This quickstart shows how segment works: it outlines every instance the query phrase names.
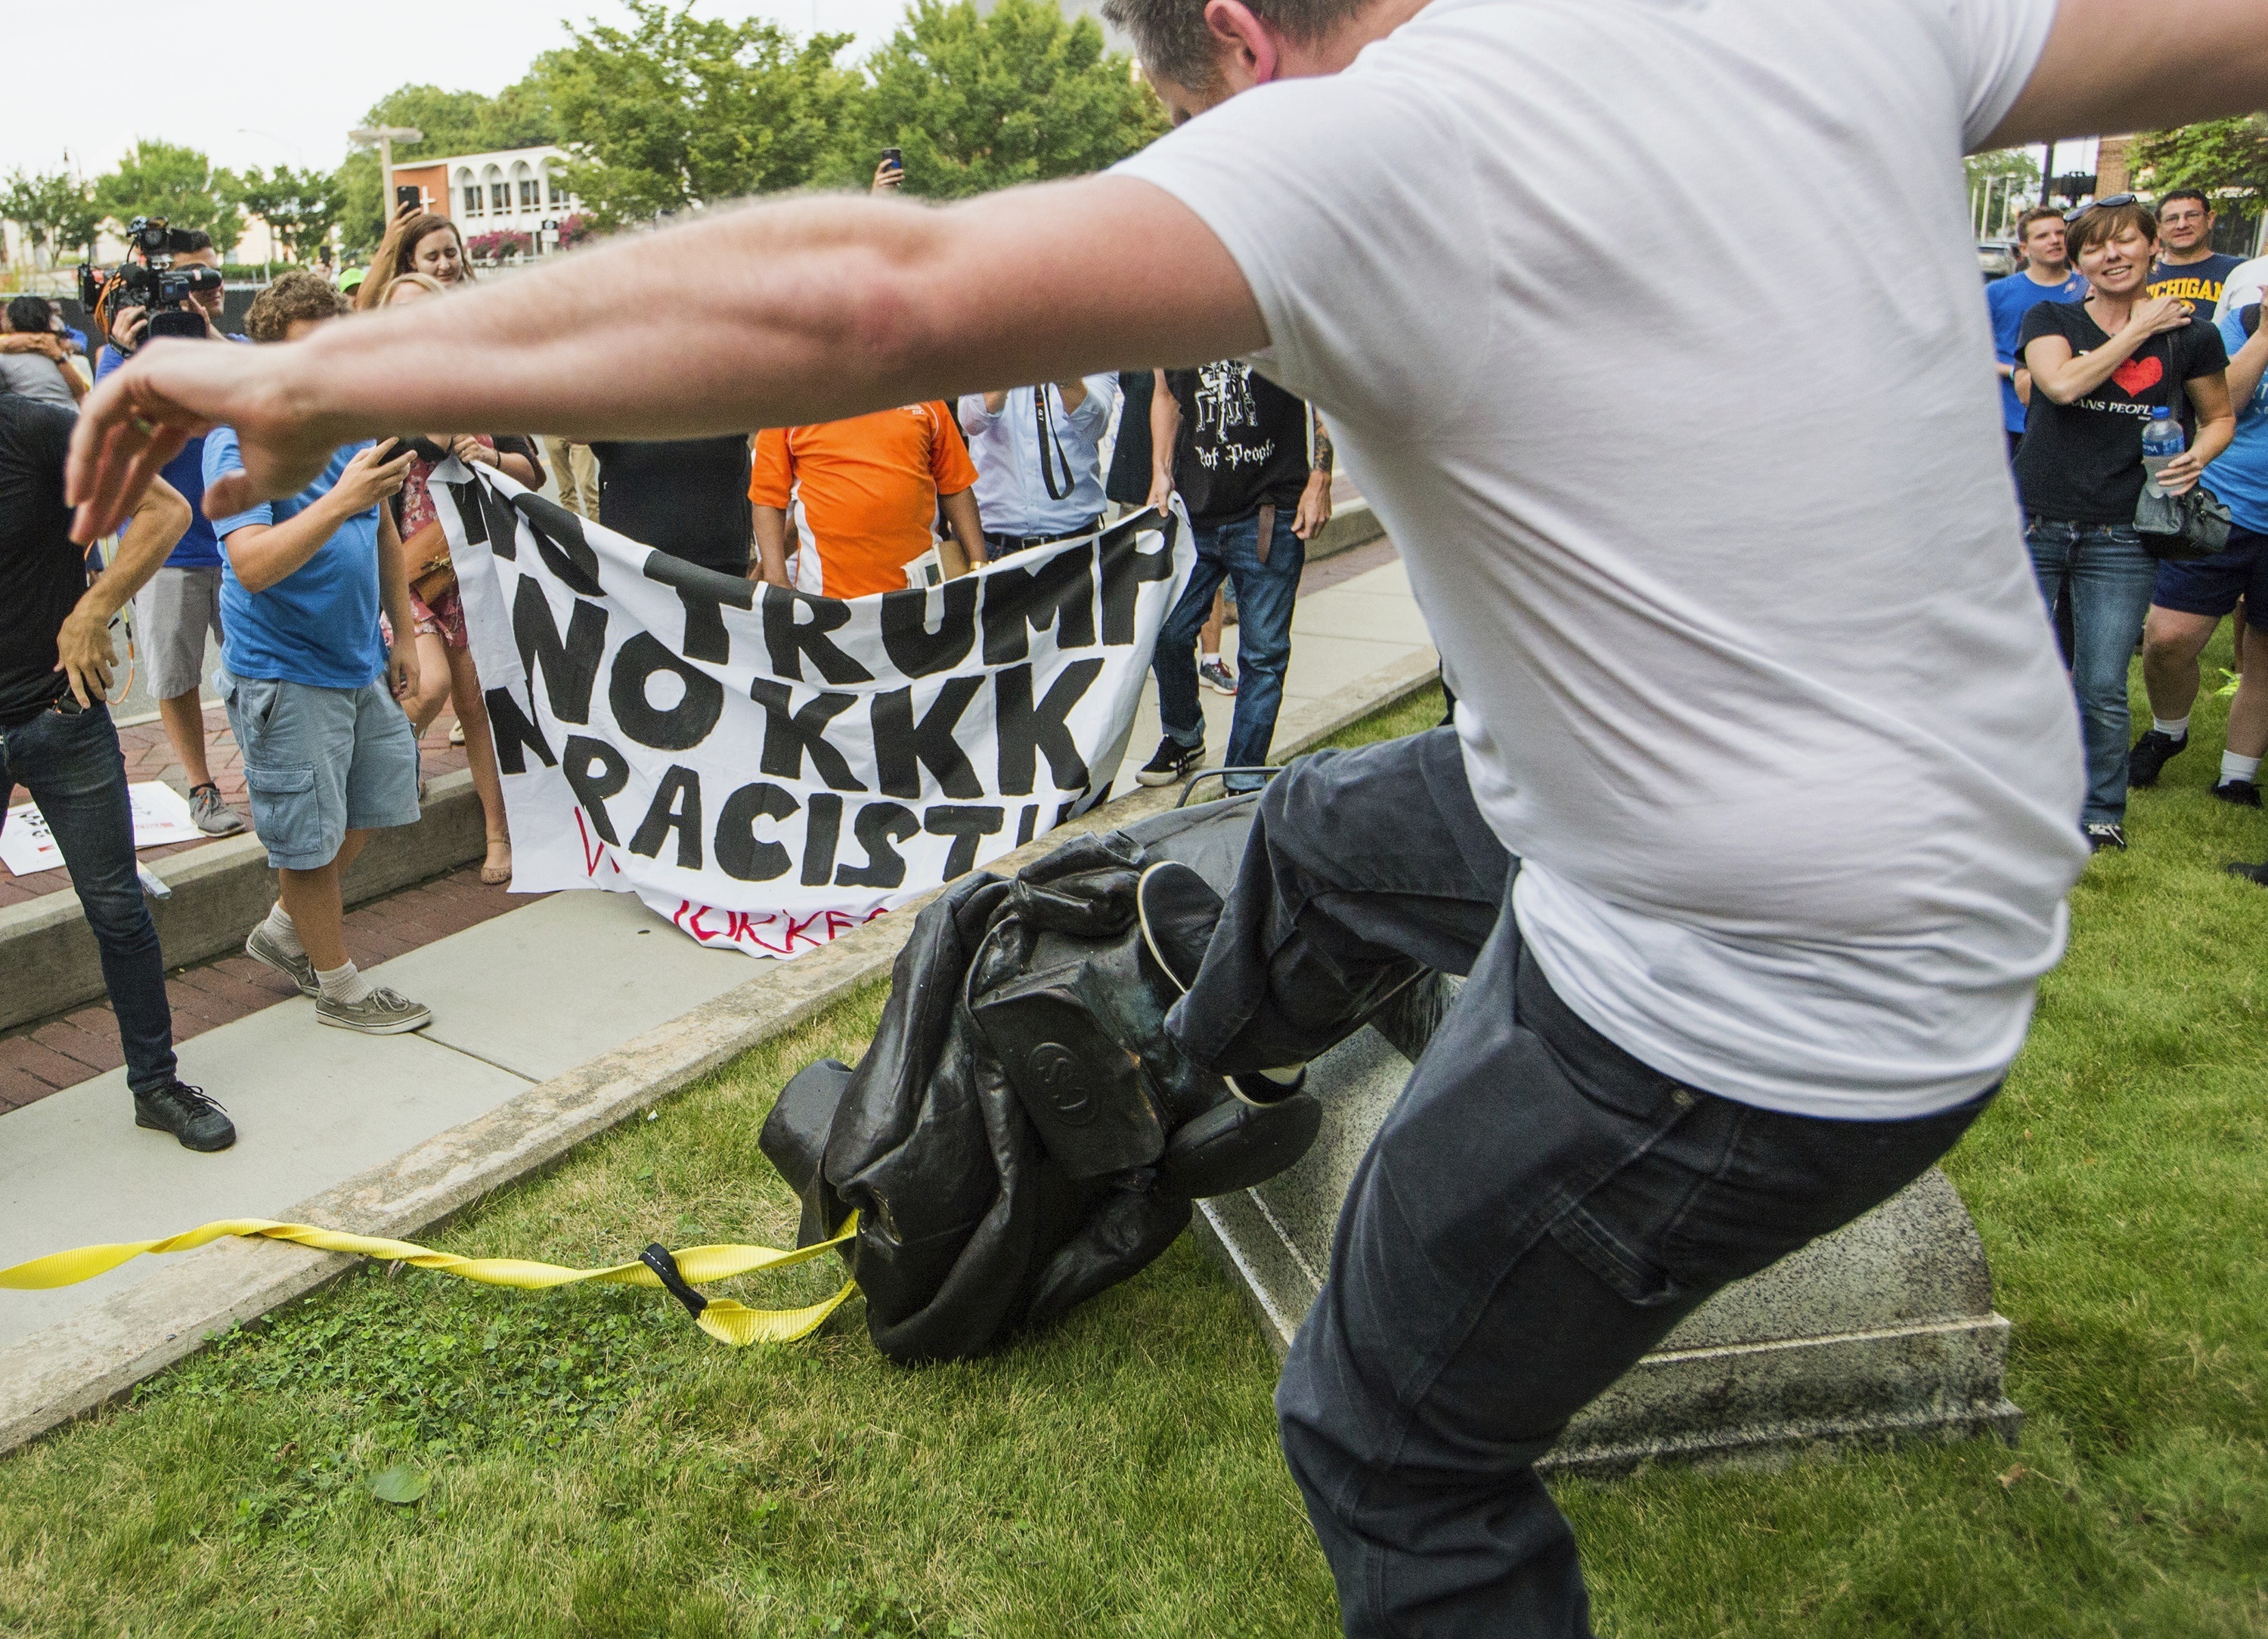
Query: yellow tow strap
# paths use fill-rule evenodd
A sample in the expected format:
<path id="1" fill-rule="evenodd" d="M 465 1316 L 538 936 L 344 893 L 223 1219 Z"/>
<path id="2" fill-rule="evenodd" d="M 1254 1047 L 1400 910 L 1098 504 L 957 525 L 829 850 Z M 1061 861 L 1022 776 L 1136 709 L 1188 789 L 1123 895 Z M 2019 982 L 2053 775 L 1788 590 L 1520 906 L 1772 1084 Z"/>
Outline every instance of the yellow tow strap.
<path id="1" fill-rule="evenodd" d="M 692 1288 L 748 1273 L 799 1265 L 850 1241 L 858 1228 L 855 1212 L 831 1239 L 790 1251 L 748 1245 L 701 1246 L 672 1253 L 656 1244 L 637 1261 L 600 1268 L 579 1269 L 525 1260 L 466 1258 L 409 1243 L 258 1218 L 222 1220 L 166 1238 L 86 1246 L 44 1256 L 0 1270 L 0 1289 L 34 1290 L 63 1287 L 94 1277 L 143 1254 L 187 1252 L 227 1236 L 284 1240 L 319 1250 L 397 1261 L 489 1284 L 534 1290 L 585 1282 L 666 1288 L 681 1299 L 703 1332 L 731 1346 L 797 1341 L 814 1330 L 857 1289 L 854 1278 L 821 1303 L 792 1310 L 755 1310 L 731 1299 L 711 1299 Z"/>

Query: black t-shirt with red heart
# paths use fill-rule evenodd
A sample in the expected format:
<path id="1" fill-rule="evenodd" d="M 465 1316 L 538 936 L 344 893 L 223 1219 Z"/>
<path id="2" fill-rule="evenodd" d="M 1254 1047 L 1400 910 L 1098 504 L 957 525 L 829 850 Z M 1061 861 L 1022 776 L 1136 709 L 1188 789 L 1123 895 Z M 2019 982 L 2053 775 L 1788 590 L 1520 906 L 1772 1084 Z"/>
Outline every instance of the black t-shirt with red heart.
<path id="1" fill-rule="evenodd" d="M 2101 386 L 2071 405 L 2059 405 L 2035 387 L 2015 469 L 2026 511 L 2051 519 L 2088 524 L 2132 523 L 2145 480 L 2140 436 L 2154 408 L 2170 405 L 2179 415 L 2184 405 L 2183 383 L 2227 370 L 2228 357 L 2218 327 L 2205 320 L 2151 337 Z M 2018 349 L 2020 356 L 2033 341 L 2051 334 L 2063 336 L 2076 356 L 2109 344 L 2110 338 L 2079 303 L 2040 303 L 2025 314 Z"/>

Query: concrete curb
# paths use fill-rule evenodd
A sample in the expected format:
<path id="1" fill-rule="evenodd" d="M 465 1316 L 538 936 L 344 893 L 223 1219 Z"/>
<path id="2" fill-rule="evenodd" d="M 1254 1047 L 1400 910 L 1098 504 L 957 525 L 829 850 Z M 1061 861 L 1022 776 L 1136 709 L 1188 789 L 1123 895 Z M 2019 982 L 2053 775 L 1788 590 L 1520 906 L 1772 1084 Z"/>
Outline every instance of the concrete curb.
<path id="1" fill-rule="evenodd" d="M 447 1131 L 283 1213 L 284 1219 L 401 1239 L 425 1232 L 471 1203 L 554 1163 L 583 1143 L 887 974 L 924 899 L 792 961 L 763 963 L 747 983 L 644 1036 L 525 1091 L 486 1115 Z M 195 1349 L 207 1337 L 311 1291 L 360 1260 L 280 1244 L 230 1239 L 167 1261 L 166 1278 L 143 1281 L 0 1351 L 0 1455 L 113 1399 Z M 1278 755 L 1289 758 L 1431 684 L 1439 675 L 1439 657 L 1428 648 L 1359 680 L 1329 696 L 1285 711 L 1278 722 Z M 986 867 L 1012 873 L 1077 833 L 1111 829 L 1173 806 L 1178 790 L 1143 790 L 1110 802 Z"/>
<path id="2" fill-rule="evenodd" d="M 1387 532 L 1366 500 L 1357 497 L 1336 506 L 1331 518 L 1307 545 L 1305 561 L 1311 563 L 1366 545 L 1382 537 Z"/>
<path id="3" fill-rule="evenodd" d="M 149 862 L 149 868 L 173 891 L 170 899 L 148 900 L 169 970 L 233 951 L 273 901 L 276 884 L 261 844 L 247 832 Z M 65 891 L 0 908 L 0 970 L 9 980 L 0 989 L 0 1029 L 63 1012 L 105 995 L 98 949 L 76 894 Z M 482 857 L 486 827 L 468 771 L 459 770 L 433 779 L 418 824 L 379 831 L 345 876 L 345 900 L 351 907 Z"/>

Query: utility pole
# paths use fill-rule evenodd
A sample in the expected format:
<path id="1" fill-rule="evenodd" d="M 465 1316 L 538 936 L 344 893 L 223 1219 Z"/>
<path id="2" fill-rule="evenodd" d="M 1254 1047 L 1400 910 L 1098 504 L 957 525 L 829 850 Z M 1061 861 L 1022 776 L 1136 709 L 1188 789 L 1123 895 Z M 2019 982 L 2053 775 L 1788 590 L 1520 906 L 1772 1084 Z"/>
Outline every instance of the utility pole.
<path id="1" fill-rule="evenodd" d="M 375 145 L 379 149 L 381 169 L 381 220 L 390 223 L 394 217 L 392 143 L 395 140 L 412 143 L 423 140 L 423 131 L 416 128 L 395 126 L 357 127 L 348 133 L 350 141 L 362 147 Z"/>

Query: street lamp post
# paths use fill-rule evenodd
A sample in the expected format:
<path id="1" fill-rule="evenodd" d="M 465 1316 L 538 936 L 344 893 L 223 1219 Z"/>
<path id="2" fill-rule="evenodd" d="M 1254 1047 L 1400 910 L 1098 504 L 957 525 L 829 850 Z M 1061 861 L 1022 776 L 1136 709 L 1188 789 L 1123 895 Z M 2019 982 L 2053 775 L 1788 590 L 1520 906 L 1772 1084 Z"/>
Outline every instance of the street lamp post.
<path id="1" fill-rule="evenodd" d="M 413 143 L 422 140 L 423 134 L 420 129 L 401 126 L 357 127 L 348 133 L 350 142 L 365 148 L 374 144 L 379 148 L 381 168 L 381 220 L 391 222 L 393 216 L 393 166 L 390 146 L 394 140 Z"/>

